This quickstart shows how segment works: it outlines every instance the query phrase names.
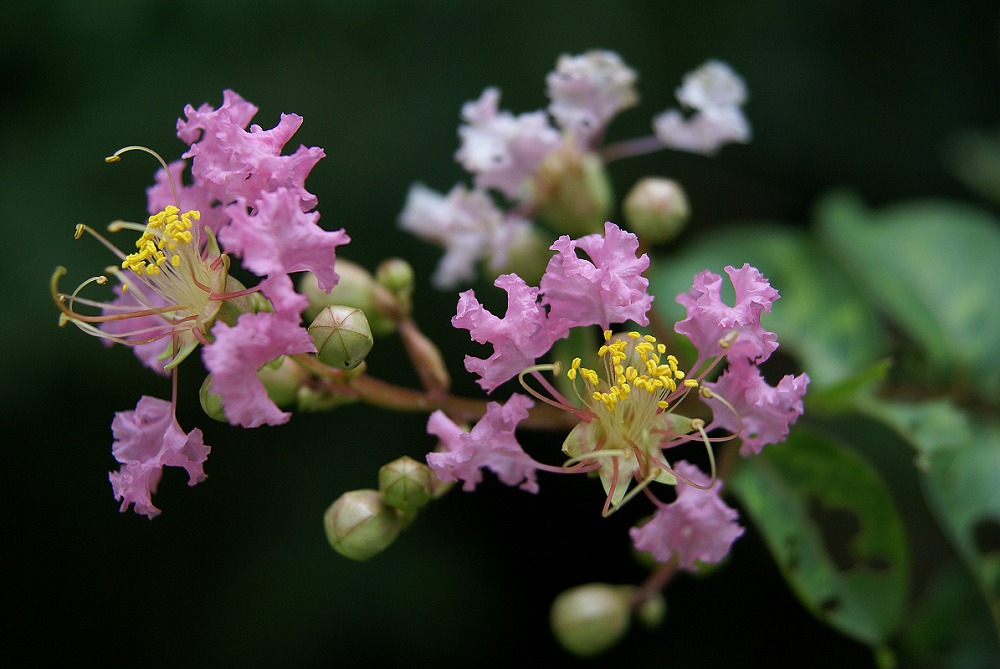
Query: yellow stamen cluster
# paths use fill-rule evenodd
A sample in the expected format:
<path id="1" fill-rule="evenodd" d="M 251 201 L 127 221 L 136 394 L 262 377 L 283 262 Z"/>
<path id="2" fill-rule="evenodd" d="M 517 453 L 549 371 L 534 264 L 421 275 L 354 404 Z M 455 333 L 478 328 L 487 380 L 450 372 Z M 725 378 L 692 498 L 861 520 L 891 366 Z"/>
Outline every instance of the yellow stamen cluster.
<path id="1" fill-rule="evenodd" d="M 627 399 L 635 388 L 656 399 L 658 409 L 667 409 L 668 403 L 664 398 L 677 389 L 677 382 L 683 380 L 685 373 L 678 368 L 678 360 L 672 355 L 665 355 L 666 347 L 656 341 L 655 337 L 637 332 L 629 332 L 626 339 L 611 341 L 612 333 L 608 329 L 604 334 L 605 344 L 600 347 L 598 355 L 604 360 L 608 382 L 606 391 L 599 388 L 600 378 L 596 371 L 581 366 L 581 358 L 574 359 L 567 373 L 568 378 L 575 380 L 579 374 L 592 389 L 592 400 L 602 403 L 609 412 L 614 413 L 619 404 Z"/>
<path id="2" fill-rule="evenodd" d="M 179 244 L 190 244 L 193 238 L 191 231 L 193 221 L 200 220 L 200 211 L 192 210 L 182 214 L 176 206 L 169 205 L 162 211 L 149 217 L 146 229 L 135 244 L 138 251 L 127 256 L 122 263 L 122 268 L 129 269 L 140 275 L 152 276 L 161 273 L 160 266 L 169 261 L 173 267 L 179 267 L 182 258 L 176 251 Z"/>

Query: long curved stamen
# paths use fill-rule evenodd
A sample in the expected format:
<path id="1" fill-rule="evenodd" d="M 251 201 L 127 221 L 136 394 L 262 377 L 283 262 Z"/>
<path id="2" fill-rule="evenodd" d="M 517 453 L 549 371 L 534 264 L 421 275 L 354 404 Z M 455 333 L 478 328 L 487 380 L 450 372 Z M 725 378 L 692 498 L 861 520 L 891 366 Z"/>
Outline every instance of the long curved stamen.
<path id="1" fill-rule="evenodd" d="M 551 371 L 555 374 L 559 373 L 561 365 L 557 362 L 552 364 L 544 364 L 534 365 L 523 370 L 518 375 L 518 380 L 525 391 L 540 401 L 573 414 L 584 420 L 590 421 L 594 417 L 592 413 L 584 411 L 572 405 L 560 394 L 556 391 L 536 373 L 542 371 Z M 528 385 L 525 380 L 525 376 L 530 373 L 534 378 L 539 379 L 545 388 L 563 400 L 563 403 L 543 395 Z"/>
<path id="2" fill-rule="evenodd" d="M 177 189 L 167 163 L 157 152 L 144 146 L 136 145 L 131 145 L 120 149 L 104 159 L 106 163 L 120 162 L 122 154 L 132 151 L 142 151 L 154 157 L 160 164 L 163 168 L 167 176 L 175 204 L 179 210 L 180 207 L 179 199 Z"/>

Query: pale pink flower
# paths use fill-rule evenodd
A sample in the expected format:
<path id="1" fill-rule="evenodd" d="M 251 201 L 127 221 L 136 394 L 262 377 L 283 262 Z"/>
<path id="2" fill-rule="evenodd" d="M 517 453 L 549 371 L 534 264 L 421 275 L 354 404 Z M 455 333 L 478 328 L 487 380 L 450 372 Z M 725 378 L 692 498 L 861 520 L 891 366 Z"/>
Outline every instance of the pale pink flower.
<path id="1" fill-rule="evenodd" d="M 555 71 L 546 76 L 547 94 L 551 101 L 548 110 L 562 129 L 571 131 L 575 138 L 585 145 L 598 138 L 611 119 L 619 112 L 635 105 L 639 99 L 635 89 L 636 73 L 626 65 L 615 52 L 596 50 L 576 56 L 563 55 L 559 57 Z"/>
<path id="2" fill-rule="evenodd" d="M 709 61 L 701 67 L 685 76 L 683 84 L 676 92 L 678 100 L 685 106 L 696 111 L 688 120 L 676 109 L 667 110 L 653 119 L 654 133 L 661 143 L 670 148 L 711 155 L 727 143 L 748 143 L 751 133 L 749 123 L 743 114 L 742 107 L 747 98 L 746 88 L 741 78 L 727 65 L 719 61 Z"/>
<path id="3" fill-rule="evenodd" d="M 298 325 L 298 321 L 285 318 L 273 313 L 242 314 L 234 327 L 218 320 L 213 328 L 214 344 L 203 349 L 203 359 L 212 376 L 211 391 L 220 396 L 227 419 L 230 423 L 247 427 L 257 427 L 263 424 L 277 425 L 288 421 L 290 414 L 279 409 L 269 397 L 256 372 L 261 366 L 279 356 L 316 351 L 308 331 Z"/>
<path id="4" fill-rule="evenodd" d="M 474 174 L 476 187 L 482 189 L 494 188 L 509 198 L 520 199 L 525 196 L 524 185 L 531 178 L 542 159 L 561 144 L 559 133 L 550 126 L 546 114 L 541 111 L 514 116 L 508 111 L 498 111 L 500 92 L 495 88 L 487 88 L 478 100 L 466 103 L 462 109 L 462 117 L 465 122 L 459 129 L 461 144 L 455 157 L 469 172 Z"/>
<path id="5" fill-rule="evenodd" d="M 744 358 L 738 358 L 730 361 L 729 367 L 716 382 L 706 382 L 705 386 L 731 404 L 739 417 L 719 401 L 710 398 L 706 399 L 713 410 L 713 426 L 718 426 L 738 435 L 742 442 L 740 453 L 744 456 L 759 453 L 765 445 L 780 443 L 787 437 L 790 425 L 803 413 L 803 398 L 810 379 L 805 373 L 795 377 L 786 374 L 774 388 L 768 385 L 761 375 L 757 367 Z"/>
<path id="6" fill-rule="evenodd" d="M 426 459 L 436 476 L 443 481 L 463 480 L 463 490 L 472 491 L 482 479 L 482 468 L 487 468 L 494 472 L 502 482 L 508 485 L 519 485 L 522 489 L 534 493 L 538 491 L 536 476 L 536 463 L 526 454 L 518 443 L 514 434 L 517 424 L 528 416 L 528 411 L 534 403 L 524 395 L 514 394 L 504 405 L 494 402 L 488 403 L 485 416 L 468 432 L 463 431 L 441 411 L 435 411 L 430 417 L 428 423 L 428 433 L 438 437 L 446 450 L 428 454 Z"/>
<path id="7" fill-rule="evenodd" d="M 761 314 L 770 312 L 772 304 L 780 295 L 759 272 L 746 263 L 739 270 L 727 265 L 725 269 L 735 288 L 735 306 L 726 305 L 721 298 L 722 277 L 707 270 L 696 274 L 692 290 L 677 296 L 677 302 L 686 307 L 687 317 L 675 325 L 675 331 L 688 337 L 697 349 L 700 363 L 724 353 L 731 360 L 741 357 L 757 363 L 764 362 L 777 347 L 777 335 L 763 329 L 760 323 Z"/>
<path id="8" fill-rule="evenodd" d="M 705 490 L 686 484 L 679 480 L 677 486 L 677 498 L 673 503 L 660 506 L 652 518 L 644 524 L 629 530 L 636 550 L 649 551 L 658 562 L 667 562 L 675 554 L 682 569 L 696 572 L 698 563 L 716 563 L 723 559 L 728 553 L 732 544 L 745 530 L 736 523 L 738 512 L 727 506 L 720 497 L 721 481 L 717 481 Z M 710 480 L 699 468 L 684 461 L 679 461 L 674 466 L 675 471 L 681 476 L 701 486 L 707 486 Z"/>
<path id="9" fill-rule="evenodd" d="M 596 324 L 607 330 L 610 324 L 632 320 L 642 325 L 648 325 L 647 313 L 653 298 L 647 293 L 648 281 L 641 274 L 649 267 L 649 258 L 645 253 L 637 257 L 638 239 L 634 234 L 626 232 L 611 222 L 606 222 L 604 235 L 591 234 L 574 241 L 564 234 L 550 247 L 557 252 L 550 260 L 540 283 L 542 302 L 550 308 L 549 318 L 553 323 L 553 328 L 561 338 L 573 327 Z M 577 249 L 584 251 L 589 258 L 582 258 L 577 255 Z"/>
<path id="10" fill-rule="evenodd" d="M 494 352 L 487 360 L 466 355 L 465 366 L 468 371 L 481 377 L 478 382 L 488 393 L 532 365 L 537 358 L 547 352 L 557 337 L 553 335 L 543 307 L 538 302 L 538 289 L 527 285 L 521 278 L 514 274 L 507 274 L 497 278 L 493 285 L 508 292 L 508 305 L 504 318 L 499 318 L 484 308 L 475 297 L 475 292 L 471 290 L 461 293 L 456 314 L 452 319 L 452 326 L 469 330 L 472 339 L 480 343 L 493 345 Z"/>
<path id="11" fill-rule="evenodd" d="M 211 449 L 204 443 L 201 431 L 197 428 L 186 434 L 177 423 L 171 402 L 143 395 L 133 411 L 116 412 L 112 427 L 115 440 L 112 449 L 113 455 L 122 465 L 117 472 L 110 472 L 109 477 L 116 499 L 120 500 L 123 513 L 132 504 L 135 512 L 153 518 L 161 511 L 152 504 L 151 496 L 156 490 L 165 466 L 185 468 L 191 487 L 206 478 L 203 465 Z"/>

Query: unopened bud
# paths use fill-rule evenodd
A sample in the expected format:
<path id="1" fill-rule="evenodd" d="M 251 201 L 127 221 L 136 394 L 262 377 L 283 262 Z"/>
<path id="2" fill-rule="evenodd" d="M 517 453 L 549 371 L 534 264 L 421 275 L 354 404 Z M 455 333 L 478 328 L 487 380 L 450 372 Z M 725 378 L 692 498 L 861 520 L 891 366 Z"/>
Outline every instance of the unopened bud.
<path id="1" fill-rule="evenodd" d="M 365 313 L 356 307 L 338 306 L 326 306 L 308 328 L 317 350 L 317 356 L 321 362 L 331 366 L 346 369 L 351 369 L 359 365 L 369 353 L 373 345 L 373 339 Z"/>
<path id="2" fill-rule="evenodd" d="M 630 624 L 630 596 L 635 586 L 615 586 L 608 584 L 592 583 L 569 589 L 557 596 L 553 603 L 550 616 L 550 623 L 555 637 L 565 649 L 579 656 L 592 656 L 611 649 L 626 633 Z"/>
<path id="3" fill-rule="evenodd" d="M 381 262 L 376 269 L 375 278 L 377 283 L 392 293 L 399 300 L 405 304 L 409 304 L 415 284 L 415 274 L 412 266 L 406 261 L 400 258 L 390 258 Z"/>
<path id="4" fill-rule="evenodd" d="M 689 218 L 690 212 L 686 195 L 678 183 L 670 179 L 655 177 L 645 177 L 635 184 L 626 197 L 622 205 L 623 213 L 628 226 L 640 239 L 649 243 L 658 243 L 668 241 L 680 233 Z"/>
<path id="5" fill-rule="evenodd" d="M 397 537 L 402 527 L 400 512 L 384 503 L 378 491 L 367 489 L 346 492 L 328 508 L 324 516 L 324 525 L 328 541 L 335 550 L 346 557 L 360 561 L 367 560 L 387 548 Z"/>
<path id="6" fill-rule="evenodd" d="M 370 272 L 359 265 L 338 257 L 336 267 L 339 278 L 337 285 L 328 293 L 320 289 L 315 276 L 310 272 L 304 272 L 299 282 L 299 291 L 309 299 L 309 305 L 304 313 L 307 320 L 315 319 L 325 306 L 339 306 L 344 305 L 358 308 L 364 312 L 369 321 L 369 326 L 373 333 L 380 335 L 394 332 L 395 322 L 375 297 L 376 283 Z"/>
<path id="7" fill-rule="evenodd" d="M 228 422 L 222 404 L 221 397 L 211 391 L 211 383 L 212 379 L 211 375 L 207 375 L 202 384 L 199 390 L 199 397 L 202 408 L 206 415 L 215 420 L 222 422 Z"/>
<path id="8" fill-rule="evenodd" d="M 433 474 L 428 466 L 407 456 L 403 456 L 379 468 L 379 489 L 384 502 L 406 514 L 413 513 L 431 501 L 433 490 Z"/>
<path id="9" fill-rule="evenodd" d="M 657 629 L 662 623 L 667 611 L 667 606 L 666 601 L 662 594 L 657 592 L 637 605 L 635 612 L 636 617 L 642 625 L 649 629 Z"/>
<path id="10" fill-rule="evenodd" d="M 591 153 L 581 153 L 573 144 L 567 144 L 547 154 L 535 173 L 535 199 L 539 215 L 557 231 L 576 235 L 601 231 L 611 209 L 612 201 L 612 192 L 609 179 L 599 156 Z"/>
<path id="11" fill-rule="evenodd" d="M 278 406 L 286 409 L 296 405 L 298 393 L 304 379 L 304 371 L 300 365 L 287 356 L 282 356 L 271 364 L 264 365 L 257 373 L 263 384 L 270 399 Z"/>

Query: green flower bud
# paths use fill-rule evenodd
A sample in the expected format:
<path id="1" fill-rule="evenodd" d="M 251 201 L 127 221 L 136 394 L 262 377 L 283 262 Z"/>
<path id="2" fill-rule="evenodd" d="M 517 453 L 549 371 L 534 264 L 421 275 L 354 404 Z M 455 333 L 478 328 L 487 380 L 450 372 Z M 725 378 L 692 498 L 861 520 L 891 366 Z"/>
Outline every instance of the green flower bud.
<path id="1" fill-rule="evenodd" d="M 211 392 L 211 375 L 207 375 L 202 384 L 199 390 L 199 397 L 203 411 L 212 419 L 222 422 L 228 422 L 222 404 L 220 396 Z"/>
<path id="2" fill-rule="evenodd" d="M 397 299 L 406 304 L 410 303 L 415 283 L 415 274 L 411 265 L 406 261 L 400 258 L 390 258 L 381 262 L 376 269 L 375 279 L 377 283 L 392 293 Z"/>
<path id="3" fill-rule="evenodd" d="M 550 616 L 550 623 L 555 637 L 566 650 L 578 656 L 592 656 L 609 650 L 624 636 L 630 626 L 630 608 L 629 597 L 635 590 L 634 586 L 616 586 L 600 583 L 592 583 L 569 589 L 557 596 L 553 603 Z"/>
<path id="4" fill-rule="evenodd" d="M 543 159 L 535 174 L 535 199 L 539 215 L 557 231 L 575 235 L 600 232 L 610 213 L 613 196 L 610 182 L 600 157 L 591 153 L 581 153 L 571 142 L 551 152 Z"/>
<path id="5" fill-rule="evenodd" d="M 369 326 L 373 333 L 380 335 L 388 334 L 394 331 L 396 321 L 383 307 L 376 298 L 375 293 L 377 286 L 371 273 L 359 265 L 338 257 L 336 267 L 339 278 L 337 285 L 328 294 L 319 288 L 315 276 L 310 272 L 304 272 L 299 282 L 299 291 L 309 299 L 309 306 L 304 313 L 307 320 L 315 319 L 326 306 L 348 306 L 355 307 L 363 311 L 369 320 Z"/>
<path id="6" fill-rule="evenodd" d="M 384 503 L 378 491 L 365 489 L 346 492 L 328 508 L 324 516 L 324 526 L 328 540 L 334 550 L 348 558 L 360 561 L 367 560 L 387 548 L 396 538 L 402 528 L 401 516 L 397 510 Z"/>
<path id="7" fill-rule="evenodd" d="M 407 514 L 411 514 L 428 503 L 432 499 L 433 485 L 433 474 L 428 466 L 404 455 L 379 469 L 379 490 L 385 503 Z"/>
<path id="8" fill-rule="evenodd" d="M 670 179 L 655 177 L 646 177 L 635 184 L 626 197 L 622 205 L 623 212 L 628 228 L 642 240 L 649 243 L 657 243 L 669 241 L 678 235 L 684 227 L 690 215 L 689 205 L 684 191 L 678 183 Z"/>
<path id="9" fill-rule="evenodd" d="M 304 371 L 301 366 L 286 356 L 282 356 L 272 364 L 267 364 L 258 371 L 258 376 L 262 381 L 270 399 L 277 405 L 284 409 L 295 406 L 297 402 L 298 391 L 304 380 Z"/>
<path id="10" fill-rule="evenodd" d="M 373 346 L 373 339 L 365 313 L 356 307 L 338 306 L 326 306 L 308 328 L 317 349 L 317 356 L 321 362 L 331 366 L 350 370 L 363 362 Z"/>
<path id="11" fill-rule="evenodd" d="M 642 625 L 648 629 L 657 629 L 662 623 L 667 611 L 667 606 L 666 601 L 662 594 L 658 592 L 649 598 L 639 603 L 635 610 L 636 617 Z"/>

